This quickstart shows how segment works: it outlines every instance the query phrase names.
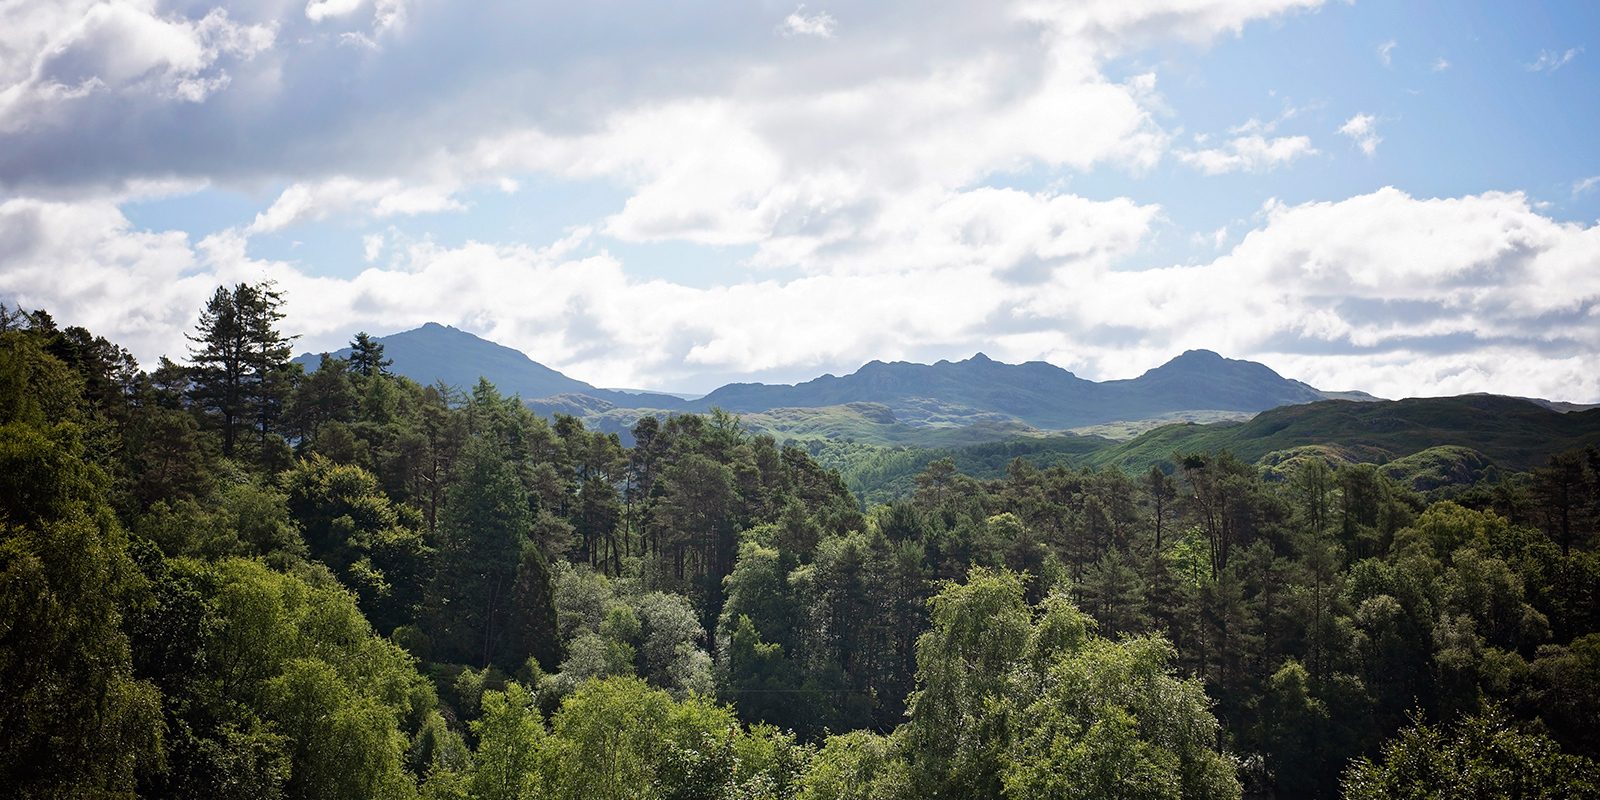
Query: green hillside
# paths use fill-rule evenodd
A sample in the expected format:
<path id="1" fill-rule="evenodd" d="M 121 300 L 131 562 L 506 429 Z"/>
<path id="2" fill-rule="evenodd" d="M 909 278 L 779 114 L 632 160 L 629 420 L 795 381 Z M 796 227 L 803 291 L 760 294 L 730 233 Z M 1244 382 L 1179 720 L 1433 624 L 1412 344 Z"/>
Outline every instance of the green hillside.
<path id="1" fill-rule="evenodd" d="M 1504 468 L 1525 469 L 1540 465 L 1550 453 L 1600 441 L 1600 411 L 1560 413 L 1525 400 L 1487 395 L 1440 398 L 1421 398 L 1375 403 L 1332 401 L 1282 407 L 1261 413 L 1248 422 L 1211 425 L 1177 425 L 1158 428 L 1124 443 L 1098 451 L 1084 461 L 1091 466 L 1141 469 L 1168 459 L 1174 451 L 1230 451 L 1244 460 L 1256 461 L 1271 453 L 1309 445 L 1336 443 L 1350 451 L 1369 450 L 1359 460 L 1386 462 L 1438 446 L 1469 447 Z"/>
<path id="2" fill-rule="evenodd" d="M 901 420 L 891 408 L 880 403 L 859 402 L 816 408 L 779 408 L 766 411 L 734 413 L 746 432 L 770 435 L 780 442 L 806 443 L 823 441 L 894 447 L 931 448 L 951 448 L 1042 436 L 1042 432 L 1013 418 L 992 414 L 928 422 L 921 418 L 915 424 Z M 541 413 L 566 413 L 581 418 L 589 428 L 619 435 L 625 443 L 632 443 L 631 428 L 645 416 L 665 417 L 682 412 L 662 409 L 618 408 L 586 396 L 565 395 L 528 405 Z"/>
<path id="3" fill-rule="evenodd" d="M 963 473 L 982 478 L 1001 477 L 1011 459 L 1021 457 L 1038 466 L 1117 468 L 1140 473 L 1153 464 L 1169 462 L 1173 453 L 1229 451 L 1242 459 L 1260 464 L 1267 479 L 1287 477 L 1302 462 L 1313 457 L 1332 464 L 1379 463 L 1387 476 L 1422 493 L 1492 478 L 1504 470 L 1525 470 L 1540 466 L 1551 453 L 1600 442 L 1600 410 L 1561 413 L 1530 401 L 1499 396 L 1471 395 L 1378 402 L 1330 401 L 1272 409 L 1248 420 L 1162 425 L 1123 442 L 1100 436 L 1055 435 L 940 449 L 821 445 L 810 448 L 818 460 L 840 471 L 853 491 L 870 503 L 906 495 L 913 488 L 915 475 L 937 458 L 951 458 Z"/>
<path id="4" fill-rule="evenodd" d="M 937 448 L 870 445 L 859 442 L 815 441 L 807 443 L 808 451 L 823 465 L 839 472 L 852 492 L 869 506 L 906 496 L 914 489 L 916 476 L 935 460 L 949 457 L 963 474 L 985 479 L 1002 477 L 1012 460 L 1020 458 L 1041 467 L 1060 466 L 1077 467 L 1091 454 L 1115 443 L 1102 437 L 1063 434 L 987 442 L 960 447 Z"/>

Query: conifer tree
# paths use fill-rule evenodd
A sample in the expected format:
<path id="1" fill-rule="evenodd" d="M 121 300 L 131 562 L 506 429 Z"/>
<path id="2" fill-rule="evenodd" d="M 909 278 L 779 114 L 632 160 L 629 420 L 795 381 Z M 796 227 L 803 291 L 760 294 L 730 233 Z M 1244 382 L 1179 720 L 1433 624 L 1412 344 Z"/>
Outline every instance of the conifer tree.
<path id="1" fill-rule="evenodd" d="M 351 372 L 366 377 L 391 374 L 387 368 L 393 364 L 393 360 L 384 357 L 384 345 L 372 337 L 366 331 L 357 333 L 350 343 L 352 351 L 348 361 L 348 367 Z"/>
<path id="2" fill-rule="evenodd" d="M 292 389 L 293 368 L 290 362 L 292 336 L 284 337 L 275 326 L 282 318 L 283 297 L 270 282 L 258 285 L 238 284 L 231 289 L 218 287 L 202 311 L 191 341 L 190 359 L 193 375 L 189 391 L 192 404 L 213 419 L 220 429 L 224 456 L 233 456 L 240 445 L 241 433 L 255 432 L 258 445 L 264 445 L 283 410 L 284 401 Z"/>

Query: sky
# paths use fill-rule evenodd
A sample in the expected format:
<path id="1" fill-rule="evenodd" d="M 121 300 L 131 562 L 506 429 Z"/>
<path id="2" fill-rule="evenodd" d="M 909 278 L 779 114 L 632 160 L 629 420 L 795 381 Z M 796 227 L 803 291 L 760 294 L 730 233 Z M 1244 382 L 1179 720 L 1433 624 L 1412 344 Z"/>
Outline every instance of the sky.
<path id="1" fill-rule="evenodd" d="M 286 296 L 284 328 L 303 352 L 337 349 L 359 329 L 382 335 L 436 321 L 474 332 L 592 384 L 700 393 L 732 380 L 791 382 L 855 369 L 868 360 L 1045 360 L 1095 380 L 1132 377 L 1190 348 L 1255 360 L 1319 387 L 1396 397 L 1488 392 L 1600 403 L 1600 3 L 1332 0 L 916 0 L 593 2 L 390 0 L 0 0 L 0 303 L 49 312 L 127 346 L 145 364 L 186 355 L 185 335 L 216 285 L 273 280 Z"/>

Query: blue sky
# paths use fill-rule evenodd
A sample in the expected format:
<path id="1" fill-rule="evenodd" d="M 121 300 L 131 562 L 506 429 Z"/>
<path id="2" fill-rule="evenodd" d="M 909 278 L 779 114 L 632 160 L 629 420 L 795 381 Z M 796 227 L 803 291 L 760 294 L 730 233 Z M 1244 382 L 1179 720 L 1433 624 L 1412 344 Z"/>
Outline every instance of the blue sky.
<path id="1" fill-rule="evenodd" d="M 335 0 L 231 3 L 73 0 L 13 4 L 0 13 L 0 301 L 43 308 L 128 344 L 144 360 L 183 353 L 183 333 L 218 282 L 273 279 L 288 293 L 289 324 L 307 349 L 336 347 L 358 328 L 384 334 L 434 320 L 473 330 L 594 383 L 703 392 L 728 379 L 800 380 L 878 359 L 937 360 L 983 351 L 1002 360 L 1044 359 L 1096 379 L 1132 376 L 1192 346 L 1257 360 L 1320 386 L 1398 396 L 1490 391 L 1600 402 L 1600 162 L 1599 4 L 1230 0 L 805 3 L 711 1 L 689 5 Z"/>

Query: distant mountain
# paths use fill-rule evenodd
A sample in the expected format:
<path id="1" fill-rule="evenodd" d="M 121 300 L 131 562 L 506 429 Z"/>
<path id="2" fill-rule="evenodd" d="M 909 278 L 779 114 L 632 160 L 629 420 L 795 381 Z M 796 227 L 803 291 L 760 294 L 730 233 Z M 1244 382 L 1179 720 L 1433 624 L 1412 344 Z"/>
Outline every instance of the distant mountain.
<path id="1" fill-rule="evenodd" d="M 751 423 L 781 437 L 818 438 L 838 430 L 861 441 L 907 443 L 927 428 L 927 441 L 951 441 L 947 428 L 971 429 L 961 436 L 986 439 L 1128 421 L 1149 420 L 1180 413 L 1249 414 L 1284 405 L 1313 402 L 1334 397 L 1370 397 L 1360 393 L 1333 394 L 1281 376 L 1260 363 L 1225 358 L 1207 350 L 1191 350 L 1133 379 L 1094 382 L 1043 361 L 1003 364 L 980 353 L 968 359 L 925 364 L 874 361 L 845 376 L 827 375 L 791 386 L 735 382 L 691 401 L 671 394 L 602 389 L 535 362 L 525 354 L 452 327 L 431 323 L 416 329 L 378 338 L 396 372 L 428 385 L 439 381 L 466 389 L 485 376 L 504 393 L 519 395 L 541 414 L 569 413 L 606 430 L 625 431 L 646 414 L 708 411 L 714 407 L 750 417 Z M 296 360 L 313 370 L 319 357 L 308 353 Z M 332 354 L 347 357 L 348 348 Z"/>
<path id="2" fill-rule="evenodd" d="M 646 404 L 656 408 L 673 409 L 683 405 L 682 399 L 670 395 L 626 392 L 598 388 L 534 361 L 521 351 L 492 342 L 453 327 L 430 322 L 418 328 L 374 339 L 383 345 L 385 356 L 393 361 L 392 370 L 427 386 L 439 382 L 469 390 L 483 377 L 488 378 L 505 395 L 517 395 L 529 400 L 560 395 L 588 396 L 604 403 L 623 405 Z M 307 353 L 293 360 L 311 371 L 320 363 L 320 354 Z M 343 359 L 351 354 L 350 347 L 330 353 Z"/>
<path id="3" fill-rule="evenodd" d="M 1065 429 L 1122 420 L 1143 419 L 1173 412 L 1198 410 L 1256 412 L 1284 405 L 1320 401 L 1336 395 L 1284 377 L 1262 364 L 1226 358 L 1207 350 L 1191 350 L 1133 379 L 1098 382 L 1083 379 L 1062 368 L 1038 361 L 1015 365 L 994 361 L 981 353 L 960 362 L 941 361 L 931 365 L 875 361 L 844 377 L 828 375 L 798 385 L 729 384 L 690 404 L 696 410 L 718 407 L 734 412 L 761 412 L 781 408 L 809 408 L 867 402 L 887 405 L 899 420 L 912 424 L 978 413 L 1000 413 L 1041 430 Z M 1360 393 L 1340 393 L 1345 396 L 1371 397 Z"/>

